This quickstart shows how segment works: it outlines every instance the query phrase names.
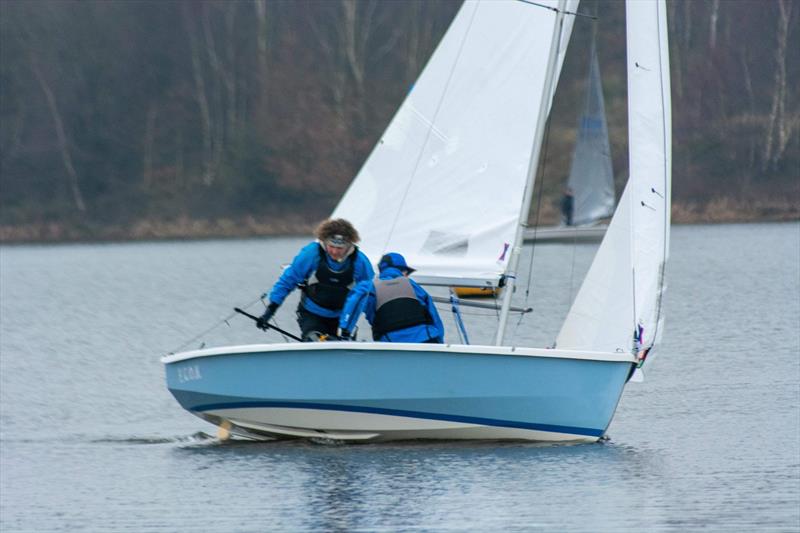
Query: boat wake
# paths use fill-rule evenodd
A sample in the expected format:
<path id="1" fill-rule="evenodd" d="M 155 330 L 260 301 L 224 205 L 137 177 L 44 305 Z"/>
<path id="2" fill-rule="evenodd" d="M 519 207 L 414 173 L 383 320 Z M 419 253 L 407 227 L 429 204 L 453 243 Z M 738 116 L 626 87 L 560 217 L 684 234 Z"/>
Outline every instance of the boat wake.
<path id="1" fill-rule="evenodd" d="M 109 437 L 91 440 L 92 443 L 105 444 L 140 444 L 144 445 L 163 444 L 193 444 L 221 442 L 218 438 L 201 431 L 188 435 L 171 437 L 124 437 L 120 438 L 114 437 Z"/>

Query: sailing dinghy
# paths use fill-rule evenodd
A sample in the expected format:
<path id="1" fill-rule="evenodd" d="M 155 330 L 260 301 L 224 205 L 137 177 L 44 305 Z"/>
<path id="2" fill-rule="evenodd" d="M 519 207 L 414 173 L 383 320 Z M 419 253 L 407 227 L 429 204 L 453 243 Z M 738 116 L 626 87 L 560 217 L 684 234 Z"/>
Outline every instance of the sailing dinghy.
<path id="1" fill-rule="evenodd" d="M 609 226 L 599 223 L 613 214 L 615 207 L 614 181 L 611 154 L 599 62 L 596 48 L 595 29 L 593 27 L 586 95 L 583 111 L 579 118 L 577 137 L 566 187 L 572 193 L 574 209 L 571 224 L 528 228 L 524 232 L 524 242 L 599 242 Z"/>
<path id="2" fill-rule="evenodd" d="M 630 179 L 594 261 L 552 349 L 507 345 L 506 330 L 532 188 L 546 120 L 578 1 L 466 1 L 462 7 L 420 77 L 332 215 L 350 219 L 362 233 L 362 249 L 373 259 L 388 251 L 401 251 L 417 270 L 413 278 L 428 285 L 487 287 L 505 286 L 494 346 L 355 342 L 290 343 L 218 347 L 163 356 L 168 389 L 187 411 L 240 435 L 256 439 L 306 437 L 351 441 L 380 441 L 402 439 L 521 439 L 541 441 L 594 441 L 605 435 L 628 379 L 660 338 L 665 265 L 669 241 L 671 132 L 665 0 L 627 2 L 627 19 Z M 420 209 L 419 198 L 436 200 L 437 209 Z"/>

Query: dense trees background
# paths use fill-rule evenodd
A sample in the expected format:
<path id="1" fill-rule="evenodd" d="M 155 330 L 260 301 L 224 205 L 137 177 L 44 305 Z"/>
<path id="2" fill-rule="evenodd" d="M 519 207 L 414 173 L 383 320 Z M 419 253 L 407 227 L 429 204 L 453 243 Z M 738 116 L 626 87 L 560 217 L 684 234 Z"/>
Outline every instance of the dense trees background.
<path id="1" fill-rule="evenodd" d="M 391 117 L 461 4 L 455 0 L 325 0 L 143 1 L 3 0 L 0 4 L 0 239 L 109 238 L 302 231 L 330 212 Z M 800 50 L 798 32 L 800 4 L 787 0 L 668 0 L 673 85 L 674 193 L 677 220 L 798 218 L 800 198 Z M 620 186 L 627 177 L 623 2 L 584 2 L 580 11 L 598 14 L 598 21 L 579 17 L 560 86 L 547 143 L 541 217 L 548 219 L 568 168 L 583 94 L 592 24 L 596 24 L 615 168 Z"/>

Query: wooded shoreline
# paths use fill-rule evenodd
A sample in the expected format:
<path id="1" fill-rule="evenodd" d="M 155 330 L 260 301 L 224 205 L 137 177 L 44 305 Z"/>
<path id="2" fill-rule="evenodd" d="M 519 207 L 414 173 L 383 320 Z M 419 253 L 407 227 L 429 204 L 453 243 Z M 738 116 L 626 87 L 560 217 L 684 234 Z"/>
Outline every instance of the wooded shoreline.
<path id="1" fill-rule="evenodd" d="M 3 0 L 0 9 L 0 242 L 94 241 L 308 234 L 313 224 L 330 213 L 380 138 L 461 5 L 461 0 L 392 2 L 383 0 L 238 0 L 109 2 L 105 1 Z M 800 22 L 800 3 L 789 0 L 739 1 L 667 0 L 672 96 L 672 204 L 675 223 L 771 221 L 800 219 L 800 97 L 790 88 L 800 86 L 800 48 L 794 46 Z M 536 224 L 549 225 L 559 220 L 558 204 L 571 164 L 585 93 L 590 50 L 596 49 L 601 72 L 616 193 L 620 195 L 628 174 L 627 93 L 624 2 L 583 0 L 580 11 L 598 16 L 577 18 L 555 96 L 536 185 Z"/>
<path id="2" fill-rule="evenodd" d="M 271 217 L 260 218 L 249 215 L 238 218 L 196 219 L 182 217 L 172 220 L 139 220 L 126 225 L 90 225 L 66 222 L 48 222 L 13 225 L 0 225 L 0 244 L 33 244 L 83 242 L 110 242 L 168 240 L 189 240 L 261 237 L 300 236 L 311 235 L 320 218 L 308 217 L 297 214 L 278 219 Z M 787 198 L 755 201 L 745 203 L 723 198 L 705 205 L 693 204 L 675 204 L 672 209 L 672 224 L 703 224 L 783 222 L 800 220 L 800 205 Z M 544 209 L 538 221 L 532 219 L 529 225 L 544 226 L 558 224 L 557 213 L 554 208 Z"/>

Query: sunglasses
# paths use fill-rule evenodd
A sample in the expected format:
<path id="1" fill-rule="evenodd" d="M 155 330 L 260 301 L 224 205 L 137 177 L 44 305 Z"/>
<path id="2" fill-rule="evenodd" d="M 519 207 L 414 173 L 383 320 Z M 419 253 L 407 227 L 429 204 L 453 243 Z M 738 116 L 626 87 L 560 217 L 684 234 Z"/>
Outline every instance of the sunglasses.
<path id="1" fill-rule="evenodd" d="M 334 237 L 329 239 L 325 240 L 326 245 L 336 248 L 342 248 L 342 249 L 350 247 L 351 243 L 343 239 Z"/>

